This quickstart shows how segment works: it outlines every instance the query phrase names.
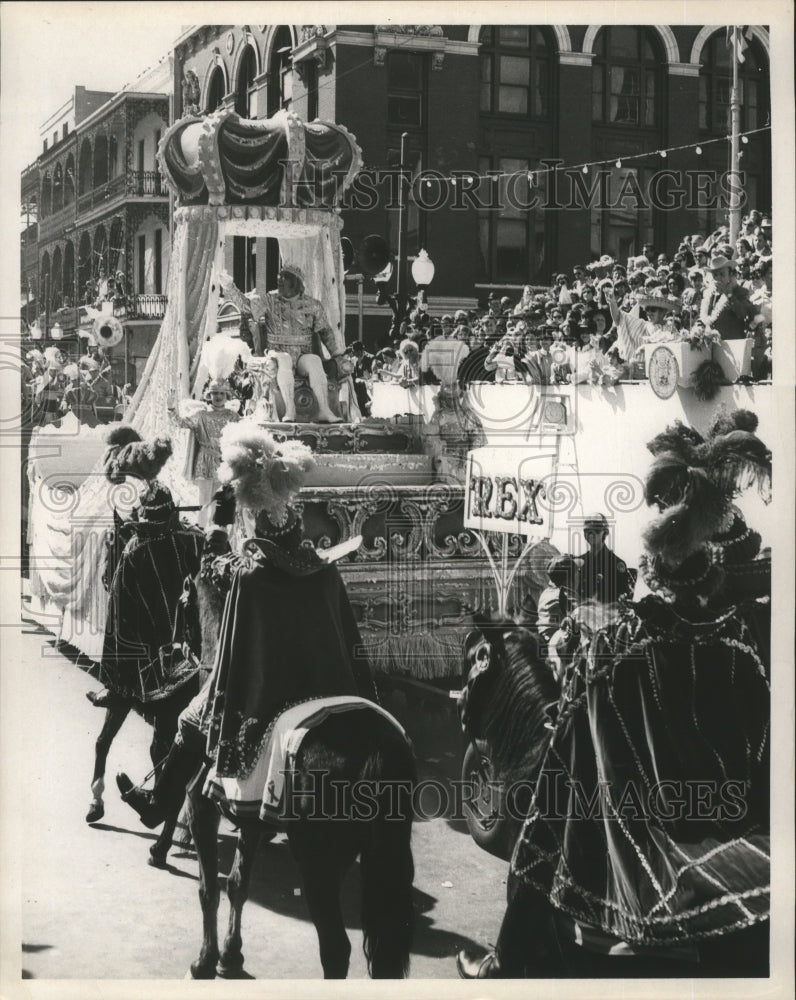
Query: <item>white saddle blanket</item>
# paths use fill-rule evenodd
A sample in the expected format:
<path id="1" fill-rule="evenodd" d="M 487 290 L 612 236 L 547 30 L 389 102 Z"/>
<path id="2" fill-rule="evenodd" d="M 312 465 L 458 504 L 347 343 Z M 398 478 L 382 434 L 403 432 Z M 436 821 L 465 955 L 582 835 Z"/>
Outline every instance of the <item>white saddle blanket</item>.
<path id="1" fill-rule="evenodd" d="M 220 803 L 230 815 L 251 818 L 255 816 L 270 822 L 278 822 L 282 813 L 285 779 L 308 732 L 334 714 L 365 709 L 377 712 L 391 722 L 406 740 L 406 733 L 398 721 L 389 713 L 373 702 L 356 696 L 338 696 L 310 700 L 289 708 L 277 717 L 271 726 L 264 745 L 252 770 L 246 777 L 219 777 L 214 766 L 209 771 L 203 791 L 206 796 Z"/>

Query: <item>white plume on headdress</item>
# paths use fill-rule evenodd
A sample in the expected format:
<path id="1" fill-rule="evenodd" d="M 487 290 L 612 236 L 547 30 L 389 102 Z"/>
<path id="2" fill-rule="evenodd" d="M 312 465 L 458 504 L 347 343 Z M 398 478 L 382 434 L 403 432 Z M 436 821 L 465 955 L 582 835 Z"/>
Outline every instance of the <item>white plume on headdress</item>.
<path id="1" fill-rule="evenodd" d="M 281 509 L 298 493 L 314 463 L 311 450 L 299 441 L 277 442 L 271 434 L 252 421 L 244 420 L 227 425 L 221 433 L 220 444 L 223 462 L 217 473 L 219 481 L 233 486 L 239 504 L 254 511 L 272 511 Z"/>
<path id="2" fill-rule="evenodd" d="M 237 359 L 240 357 L 245 361 L 251 357 L 251 350 L 244 341 L 221 334 L 217 334 L 205 343 L 201 360 L 211 379 L 224 379 L 229 377 L 234 370 Z"/>

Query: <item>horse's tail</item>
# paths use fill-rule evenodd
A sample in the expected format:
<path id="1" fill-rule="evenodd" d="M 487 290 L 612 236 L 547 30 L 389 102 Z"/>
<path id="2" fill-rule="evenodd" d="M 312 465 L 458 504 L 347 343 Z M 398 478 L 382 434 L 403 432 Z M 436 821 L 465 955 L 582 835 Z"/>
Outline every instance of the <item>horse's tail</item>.
<path id="1" fill-rule="evenodd" d="M 367 823 L 361 855 L 362 893 L 362 924 L 364 936 L 364 950 L 371 978 L 405 978 L 408 972 L 414 927 L 412 892 L 414 865 L 411 847 L 412 803 L 416 775 L 413 755 L 410 747 L 397 733 L 393 733 L 394 739 L 380 750 L 371 754 L 363 769 L 362 780 L 375 783 L 379 789 L 375 797 L 377 808 L 375 818 Z"/>

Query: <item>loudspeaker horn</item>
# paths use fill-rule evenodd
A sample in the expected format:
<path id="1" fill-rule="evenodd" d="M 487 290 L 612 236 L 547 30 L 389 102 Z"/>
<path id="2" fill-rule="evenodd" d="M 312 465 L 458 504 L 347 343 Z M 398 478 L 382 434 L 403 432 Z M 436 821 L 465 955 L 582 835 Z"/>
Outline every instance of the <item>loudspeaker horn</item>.
<path id="1" fill-rule="evenodd" d="M 390 261 L 390 253 L 389 246 L 384 238 L 376 234 L 365 237 L 360 246 L 358 256 L 360 268 L 363 274 L 368 277 L 372 277 L 382 272 Z"/>

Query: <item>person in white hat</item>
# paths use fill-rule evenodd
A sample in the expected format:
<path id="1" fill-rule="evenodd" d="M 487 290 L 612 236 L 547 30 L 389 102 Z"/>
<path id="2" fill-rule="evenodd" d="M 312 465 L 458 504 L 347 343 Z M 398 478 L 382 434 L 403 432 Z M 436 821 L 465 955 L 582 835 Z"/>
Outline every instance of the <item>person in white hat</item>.
<path id="1" fill-rule="evenodd" d="M 328 385 L 321 359 L 314 351 L 313 337 L 317 334 L 333 358 L 341 356 L 336 344 L 335 338 L 321 302 L 305 294 L 305 278 L 301 268 L 294 264 L 284 263 L 279 272 L 276 289 L 263 296 L 256 291 L 246 296 L 237 288 L 228 272 L 224 271 L 218 277 L 226 298 L 255 320 L 252 330 L 255 355 L 262 355 L 266 349 L 276 355 L 278 366 L 277 382 L 285 405 L 284 422 L 296 421 L 295 394 L 295 373 L 306 376 L 317 401 L 319 423 L 340 423 L 340 418 L 333 413 L 328 404 Z M 262 341 L 257 324 L 262 321 L 265 327 L 265 345 Z"/>
<path id="2" fill-rule="evenodd" d="M 724 340 L 737 340 L 746 338 L 752 320 L 757 311 L 755 305 L 750 302 L 749 290 L 745 288 L 737 281 L 735 259 L 729 246 L 720 245 L 713 250 L 708 266 L 710 282 L 702 302 L 700 317 L 707 327 L 717 331 Z"/>
<path id="3" fill-rule="evenodd" d="M 672 340 L 672 332 L 665 324 L 666 316 L 678 307 L 679 303 L 675 297 L 660 293 L 656 288 L 649 294 L 636 296 L 636 305 L 630 314 L 619 309 L 613 289 L 606 289 L 605 295 L 617 332 L 616 346 L 620 355 L 628 364 L 639 361 L 643 362 L 643 344 L 648 343 L 657 343 Z M 647 320 L 641 319 L 638 313 L 639 308 L 643 308 L 647 315 Z"/>

